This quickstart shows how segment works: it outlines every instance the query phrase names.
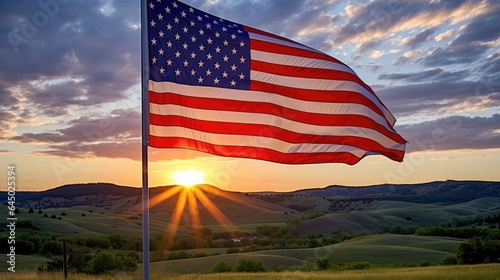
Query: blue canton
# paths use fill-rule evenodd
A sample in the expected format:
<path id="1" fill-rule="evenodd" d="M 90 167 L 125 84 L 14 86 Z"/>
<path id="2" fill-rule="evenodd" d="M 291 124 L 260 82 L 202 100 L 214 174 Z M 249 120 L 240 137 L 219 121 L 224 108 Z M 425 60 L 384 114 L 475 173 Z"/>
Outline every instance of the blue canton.
<path id="1" fill-rule="evenodd" d="M 156 81 L 168 81 L 183 84 L 239 89 L 249 89 L 250 80 L 250 46 L 249 37 L 242 25 L 222 19 L 193 8 L 180 2 L 164 0 L 156 0 L 148 2 L 149 73 L 150 79 Z"/>

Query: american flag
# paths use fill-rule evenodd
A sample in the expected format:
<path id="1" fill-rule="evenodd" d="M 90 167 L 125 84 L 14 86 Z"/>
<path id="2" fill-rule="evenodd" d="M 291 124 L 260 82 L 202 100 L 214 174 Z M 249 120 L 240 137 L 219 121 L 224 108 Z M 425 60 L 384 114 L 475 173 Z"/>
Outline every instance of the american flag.
<path id="1" fill-rule="evenodd" d="M 397 161 L 403 160 L 406 141 L 393 129 L 395 118 L 371 89 L 347 66 L 331 56 L 288 39 L 214 16 L 177 1 L 167 0 L 150 0 L 148 5 L 149 75 L 150 127 L 149 145 L 158 148 L 185 148 L 223 156 L 250 158 L 289 164 L 299 164 L 337 162 L 354 164 L 367 155 L 380 154 Z"/>

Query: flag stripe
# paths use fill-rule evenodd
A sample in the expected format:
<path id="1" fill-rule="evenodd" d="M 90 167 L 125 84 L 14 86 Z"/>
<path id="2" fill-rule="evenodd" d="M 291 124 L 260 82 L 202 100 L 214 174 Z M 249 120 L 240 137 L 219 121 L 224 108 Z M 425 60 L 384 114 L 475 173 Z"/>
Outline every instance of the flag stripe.
<path id="1" fill-rule="evenodd" d="M 376 130 L 357 126 L 323 126 L 307 124 L 290 120 L 277 116 L 270 116 L 266 114 L 241 112 L 208 110 L 191 108 L 172 104 L 166 104 L 162 105 L 156 104 L 151 104 L 150 109 L 151 114 L 167 116 L 186 116 L 193 119 L 197 119 L 201 121 L 214 121 L 223 120 L 230 123 L 251 124 L 251 123 L 260 125 L 286 127 L 286 129 L 297 133 L 308 134 L 312 131 L 317 135 L 324 136 L 354 136 L 372 139 L 376 141 L 386 148 L 391 148 L 400 144 Z M 232 134 L 232 131 L 227 131 L 228 134 Z"/>
<path id="2" fill-rule="evenodd" d="M 339 162 L 351 165 L 355 164 L 360 161 L 362 157 L 358 157 L 349 152 L 318 152 L 313 154 L 309 153 L 287 153 L 279 152 L 266 148 L 260 148 L 245 146 L 243 142 L 236 146 L 228 146 L 208 144 L 204 142 L 184 137 L 159 137 L 152 135 L 150 138 L 150 146 L 161 148 L 180 148 L 194 150 L 221 156 L 237 157 L 263 160 L 272 162 L 288 164 L 301 164 L 324 163 Z"/>
<path id="3" fill-rule="evenodd" d="M 161 111 L 167 114 L 171 113 L 166 108 L 162 110 L 161 105 L 165 105 L 172 104 L 191 108 L 213 110 L 214 115 L 218 111 L 229 111 L 266 114 L 270 117 L 276 116 L 294 121 L 315 125 L 326 126 L 359 126 L 361 127 L 375 129 L 394 141 L 399 142 L 405 141 L 400 136 L 383 125 L 374 121 L 375 117 L 380 117 L 364 106 L 356 104 L 335 104 L 335 107 L 339 107 L 335 114 L 321 113 L 322 109 L 331 110 L 333 106 L 326 106 L 316 105 L 318 110 L 311 110 L 312 112 L 305 112 L 270 103 L 264 103 L 248 101 L 228 100 L 200 97 L 183 96 L 178 94 L 168 93 L 161 94 L 150 92 L 150 100 L 155 111 Z"/>
<path id="4" fill-rule="evenodd" d="M 199 131 L 217 134 L 227 134 L 228 131 L 231 131 L 231 135 L 238 135 L 255 136 L 259 138 L 266 137 L 278 139 L 291 144 L 311 144 L 322 145 L 326 144 L 339 145 L 346 145 L 359 148 L 364 150 L 368 149 L 380 153 L 389 153 L 394 154 L 396 158 L 402 155 L 403 151 L 403 144 L 396 144 L 390 148 L 384 147 L 377 142 L 371 139 L 355 136 L 321 135 L 298 133 L 274 126 L 254 124 L 252 123 L 235 123 L 216 121 L 200 121 L 200 120 L 182 116 L 164 116 L 153 114 L 151 116 L 151 124 L 162 127 L 184 127 Z M 160 136 L 164 136 L 160 131 L 155 129 L 155 135 Z"/>

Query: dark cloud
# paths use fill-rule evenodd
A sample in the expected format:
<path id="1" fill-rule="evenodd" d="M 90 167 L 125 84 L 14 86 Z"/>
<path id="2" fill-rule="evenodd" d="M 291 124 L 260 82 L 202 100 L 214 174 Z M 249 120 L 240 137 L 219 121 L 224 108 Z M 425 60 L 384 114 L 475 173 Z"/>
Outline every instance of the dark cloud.
<path id="1" fill-rule="evenodd" d="M 500 114 L 495 114 L 490 117 L 472 117 L 456 116 L 430 121 L 415 124 L 399 126 L 397 128 L 398 132 L 408 140 L 407 151 L 410 152 L 432 150 L 436 151 L 451 150 L 474 149 L 481 149 L 500 148 Z"/>
<path id="2" fill-rule="evenodd" d="M 470 63 L 480 61 L 487 50 L 491 49 L 493 46 L 487 43 L 494 42 L 500 38 L 500 30 L 498 27 L 498 22 L 500 22 L 500 4 L 495 5 L 491 5 L 489 13 L 475 17 L 460 33 L 449 45 L 437 48 L 426 57 L 424 61 L 425 65 L 430 66 L 447 65 L 451 64 Z"/>
<path id="3" fill-rule="evenodd" d="M 432 14 L 445 13 L 450 13 L 464 4 L 467 0 L 447 1 L 436 1 L 430 2 L 425 0 L 415 1 L 391 1 L 380 0 L 373 1 L 361 8 L 349 21 L 349 22 L 340 28 L 336 35 L 336 39 L 339 44 L 359 38 L 366 34 L 368 36 L 375 33 L 387 34 L 396 27 L 424 13 Z"/>
<path id="4" fill-rule="evenodd" d="M 379 79 L 388 80 L 402 80 L 407 82 L 420 83 L 429 83 L 430 81 L 443 80 L 451 79 L 451 80 L 455 81 L 463 79 L 469 76 L 470 72 L 469 70 L 456 71 L 456 72 L 447 71 L 442 68 L 435 68 L 420 72 L 408 73 L 398 73 L 382 74 L 378 76 Z"/>
<path id="5" fill-rule="evenodd" d="M 11 154 L 15 152 L 8 150 L 0 150 L 0 154 Z"/>
<path id="6" fill-rule="evenodd" d="M 140 81 L 140 53 L 139 30 L 131 29 L 131 24 L 140 22 L 139 3 L 125 2 L 115 6 L 113 13 L 103 14 L 100 10 L 99 3 L 95 1 L 72 1 L 66 4 L 57 4 L 51 7 L 49 13 L 40 3 L 59 3 L 55 1 L 25 1 L 2 1 L 0 5 L 0 29 L 2 36 L 0 43 L 0 55 L 2 59 L 2 67 L 0 71 L 0 90 L 2 103 L 14 105 L 21 102 L 11 94 L 15 87 L 18 96 L 22 96 L 29 105 L 29 110 L 38 111 L 49 117 L 65 115 L 73 108 L 80 106 L 91 106 L 125 99 L 124 91 Z M 44 16 L 48 19 L 42 22 Z"/>
<path id="7" fill-rule="evenodd" d="M 377 93 L 386 104 L 391 111 L 399 117 L 425 113 L 429 115 L 434 115 L 453 112 L 457 110 L 472 111 L 480 111 L 495 107 L 500 105 L 500 81 L 491 82 L 485 85 L 483 81 L 473 81 L 461 80 L 455 81 L 451 75 L 447 79 L 431 81 L 424 83 L 414 83 L 401 86 L 385 87 L 377 89 Z M 457 75 L 463 75 L 459 71 Z M 411 77 L 405 77 L 411 79 Z"/>
<path id="8" fill-rule="evenodd" d="M 432 39 L 432 35 L 434 34 L 435 30 L 432 28 L 425 30 L 413 37 L 409 39 L 404 41 L 404 44 L 412 49 L 413 49 L 422 44 Z"/>

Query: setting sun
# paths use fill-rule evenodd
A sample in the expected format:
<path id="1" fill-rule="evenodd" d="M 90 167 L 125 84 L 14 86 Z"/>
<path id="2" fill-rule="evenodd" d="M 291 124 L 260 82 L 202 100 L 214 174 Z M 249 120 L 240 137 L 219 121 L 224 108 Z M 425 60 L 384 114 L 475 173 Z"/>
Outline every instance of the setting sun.
<path id="1" fill-rule="evenodd" d="M 190 169 L 186 171 L 181 171 L 175 172 L 174 171 L 173 176 L 175 183 L 175 184 L 187 187 L 190 187 L 199 184 L 203 184 L 204 182 L 204 173 L 193 169 Z"/>

